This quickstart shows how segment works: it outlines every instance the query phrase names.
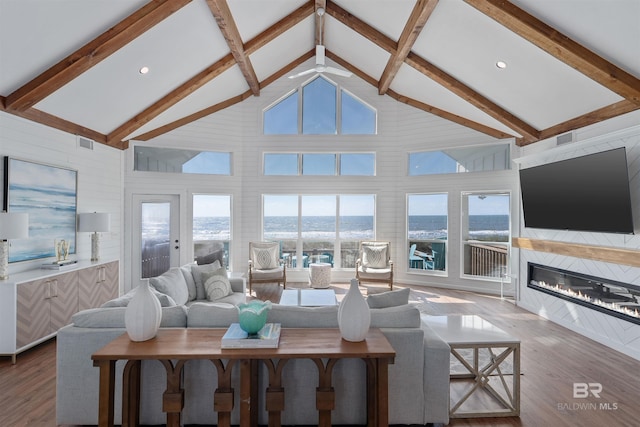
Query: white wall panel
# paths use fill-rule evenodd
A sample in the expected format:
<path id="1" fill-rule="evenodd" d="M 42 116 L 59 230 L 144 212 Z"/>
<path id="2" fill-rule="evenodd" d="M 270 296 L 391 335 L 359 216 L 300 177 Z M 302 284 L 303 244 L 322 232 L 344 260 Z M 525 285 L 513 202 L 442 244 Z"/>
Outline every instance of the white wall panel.
<path id="1" fill-rule="evenodd" d="M 78 183 L 77 213 L 94 212 L 107 212 L 111 214 L 110 232 L 101 234 L 100 254 L 103 259 L 121 260 L 121 244 L 122 228 L 122 192 L 123 184 L 122 165 L 123 151 L 97 143 L 93 143 L 93 150 L 80 147 L 77 142 L 76 136 L 11 115 L 0 112 L 0 155 L 76 170 Z M 89 259 L 91 252 L 90 233 L 76 233 L 76 259 Z M 10 267 L 11 272 L 23 271 L 39 267 L 43 260 L 13 263 Z"/>

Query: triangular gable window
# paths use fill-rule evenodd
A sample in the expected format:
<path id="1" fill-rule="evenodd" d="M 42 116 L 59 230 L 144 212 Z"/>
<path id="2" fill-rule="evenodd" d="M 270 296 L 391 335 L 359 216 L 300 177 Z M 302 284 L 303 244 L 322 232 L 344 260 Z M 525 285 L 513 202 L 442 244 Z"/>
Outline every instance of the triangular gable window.
<path id="1" fill-rule="evenodd" d="M 352 94 L 347 92 L 322 76 L 318 76 L 265 109 L 263 117 L 263 134 L 279 135 L 286 134 L 324 135 L 339 134 L 376 134 L 377 116 L 377 111 Z"/>

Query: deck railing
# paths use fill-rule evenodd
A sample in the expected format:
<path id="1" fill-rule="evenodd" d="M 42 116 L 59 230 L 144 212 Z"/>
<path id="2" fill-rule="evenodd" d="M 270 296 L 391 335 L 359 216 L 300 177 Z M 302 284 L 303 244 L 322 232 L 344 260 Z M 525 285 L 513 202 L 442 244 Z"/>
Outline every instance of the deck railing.
<path id="1" fill-rule="evenodd" d="M 170 269 L 170 246 L 169 242 L 157 243 L 144 242 L 144 245 L 141 256 L 142 260 L 141 265 L 142 278 L 149 278 L 158 276 Z"/>
<path id="2" fill-rule="evenodd" d="M 503 246 L 499 246 L 484 244 L 473 243 L 469 244 L 470 250 L 470 275 L 489 277 L 494 277 L 498 278 L 502 276 L 506 270 L 507 264 L 507 248 Z"/>

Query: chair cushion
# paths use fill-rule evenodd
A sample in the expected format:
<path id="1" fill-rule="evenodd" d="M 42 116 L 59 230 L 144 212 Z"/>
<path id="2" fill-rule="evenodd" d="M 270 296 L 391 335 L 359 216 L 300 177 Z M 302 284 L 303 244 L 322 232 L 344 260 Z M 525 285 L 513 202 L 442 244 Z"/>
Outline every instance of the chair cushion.
<path id="1" fill-rule="evenodd" d="M 383 268 L 387 267 L 387 246 L 378 245 L 374 246 L 363 245 L 362 263 L 364 267 L 379 268 Z"/>
<path id="2" fill-rule="evenodd" d="M 206 296 L 209 301 L 216 301 L 231 294 L 232 291 L 225 267 L 220 269 L 210 272 L 202 274 L 202 278 L 205 280 L 204 285 Z"/>
<path id="3" fill-rule="evenodd" d="M 191 271 L 194 279 L 196 290 L 196 300 L 203 300 L 207 299 L 205 290 L 204 285 L 205 279 L 203 278 L 203 274 L 210 273 L 219 269 L 222 267 L 218 261 L 215 261 L 214 263 L 202 265 L 191 265 Z"/>
<path id="4" fill-rule="evenodd" d="M 252 280 L 275 280 L 282 279 L 283 275 L 283 269 L 279 267 L 274 269 L 264 270 L 254 270 L 252 273 Z"/>
<path id="5" fill-rule="evenodd" d="M 411 289 L 407 288 L 390 291 L 369 295 L 367 298 L 367 302 L 370 308 L 382 308 L 398 306 L 404 305 L 408 304 L 410 290 Z"/>
<path id="6" fill-rule="evenodd" d="M 251 257 L 253 261 L 255 269 L 264 270 L 274 269 L 278 267 L 278 257 L 279 249 L 277 245 L 265 248 L 257 247 L 253 246 Z"/>
<path id="7" fill-rule="evenodd" d="M 183 273 L 179 267 L 173 267 L 161 275 L 149 279 L 149 284 L 159 292 L 168 295 L 179 305 L 183 305 L 188 301 L 189 295 L 189 291 Z"/>
<path id="8" fill-rule="evenodd" d="M 368 268 L 363 266 L 358 268 L 358 277 L 365 279 L 383 279 L 391 277 L 391 268 Z"/>

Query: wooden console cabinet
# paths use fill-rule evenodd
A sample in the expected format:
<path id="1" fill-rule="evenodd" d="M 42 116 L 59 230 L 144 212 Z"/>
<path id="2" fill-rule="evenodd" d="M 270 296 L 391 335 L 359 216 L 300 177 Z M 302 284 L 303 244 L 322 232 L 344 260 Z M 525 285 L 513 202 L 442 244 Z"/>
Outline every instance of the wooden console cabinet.
<path id="1" fill-rule="evenodd" d="M 14 364 L 17 354 L 55 335 L 60 328 L 70 323 L 72 315 L 81 310 L 97 307 L 110 299 L 117 297 L 119 293 L 119 261 L 101 262 L 92 262 L 84 261 L 79 263 L 73 269 L 61 271 L 39 269 L 15 274 L 0 283 L 0 355 L 11 355 Z"/>

